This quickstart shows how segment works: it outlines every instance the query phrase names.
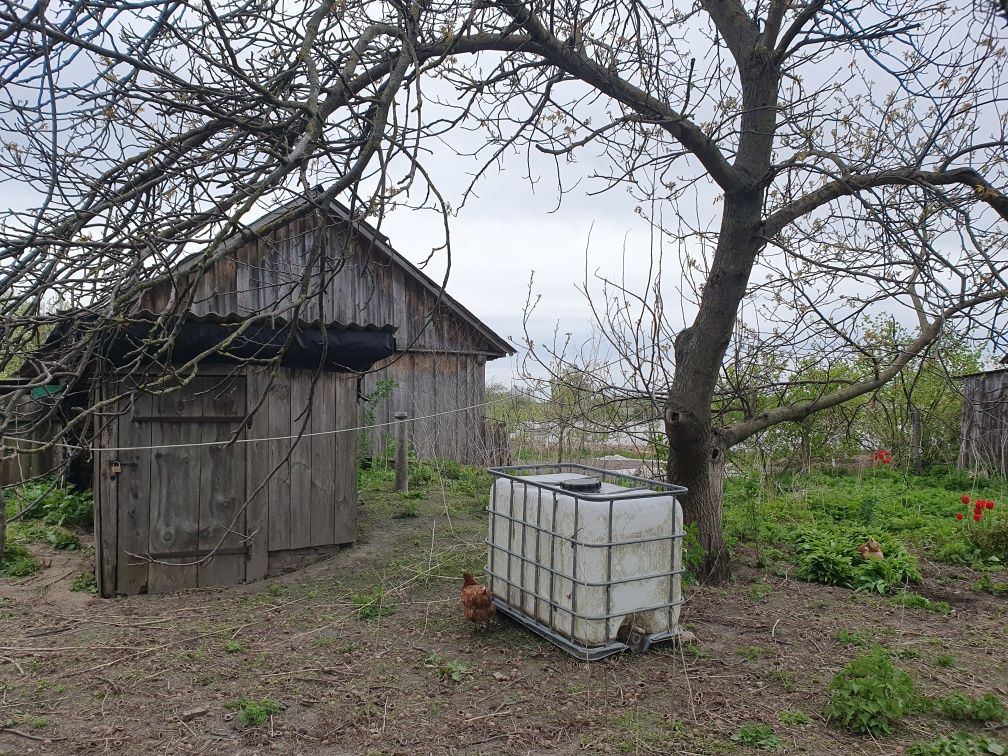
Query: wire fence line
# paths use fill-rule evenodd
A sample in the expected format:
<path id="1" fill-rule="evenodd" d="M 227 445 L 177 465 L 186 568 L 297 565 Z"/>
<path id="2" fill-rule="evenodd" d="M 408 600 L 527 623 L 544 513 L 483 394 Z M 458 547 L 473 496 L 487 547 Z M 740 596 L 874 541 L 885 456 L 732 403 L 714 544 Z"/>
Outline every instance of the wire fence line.
<path id="1" fill-rule="evenodd" d="M 451 414 L 485 408 L 502 400 L 490 400 L 479 404 L 471 405 L 404 419 L 330 430 L 306 432 L 299 434 L 259 438 L 238 438 L 227 442 L 215 441 L 118 447 L 106 447 L 43 442 L 32 439 L 6 436 L 3 438 L 4 444 L 11 441 L 42 447 L 54 446 L 65 449 L 98 452 L 140 451 L 173 448 L 182 448 L 215 446 L 219 447 L 234 444 L 243 444 L 264 443 L 346 433 L 353 433 L 378 428 L 394 426 L 397 422 L 416 423 Z M 30 449 L 24 450 L 30 453 Z"/>

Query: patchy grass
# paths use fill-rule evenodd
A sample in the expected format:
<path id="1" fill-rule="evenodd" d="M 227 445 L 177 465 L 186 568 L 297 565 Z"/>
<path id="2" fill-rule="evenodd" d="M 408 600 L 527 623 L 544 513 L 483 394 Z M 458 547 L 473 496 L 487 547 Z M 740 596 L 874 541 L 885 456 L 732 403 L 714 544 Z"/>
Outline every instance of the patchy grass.
<path id="1" fill-rule="evenodd" d="M 237 711 L 239 719 L 245 725 L 251 727 L 258 727 L 266 723 L 270 718 L 281 710 L 281 706 L 269 698 L 255 699 L 243 696 L 231 704 L 227 708 Z"/>
<path id="2" fill-rule="evenodd" d="M 782 742 L 775 732 L 773 728 L 768 725 L 749 723 L 740 728 L 738 732 L 732 735 L 731 740 L 742 745 L 764 750 L 771 750 L 780 747 Z"/>
<path id="3" fill-rule="evenodd" d="M 26 547 L 8 541 L 3 556 L 0 560 L 0 575 L 10 578 L 26 577 L 35 573 L 39 568 L 39 563 L 29 552 Z"/>
<path id="4" fill-rule="evenodd" d="M 387 595 L 381 586 L 375 586 L 368 592 L 354 596 L 352 602 L 357 607 L 357 615 L 361 620 L 368 621 L 390 616 L 396 612 L 396 607 L 393 600 Z"/>
<path id="5" fill-rule="evenodd" d="M 890 603 L 901 607 L 916 609 L 920 609 L 934 613 L 944 615 L 950 614 L 951 608 L 950 604 L 945 601 L 933 601 L 919 594 L 912 592 L 902 592 L 890 600 Z"/>
<path id="6" fill-rule="evenodd" d="M 756 555 L 750 536 L 735 542 L 735 579 L 719 587 L 687 586 L 682 621 L 698 640 L 682 647 L 663 643 L 642 656 L 618 655 L 588 665 L 506 619 L 491 631 L 476 633 L 462 615 L 458 594 L 463 569 L 478 574 L 483 566 L 487 481 L 481 472 L 426 462 L 411 499 L 399 495 L 380 465 L 362 473 L 359 542 L 328 560 L 266 582 L 228 588 L 100 601 L 38 588 L 59 574 L 51 567 L 29 581 L 0 581 L 0 628 L 8 648 L 0 667 L 8 723 L 30 734 L 33 719 L 49 722 L 37 732 L 61 752 L 155 753 L 240 751 L 250 753 L 656 753 L 739 754 L 748 752 L 833 753 L 966 753 L 947 749 L 1003 735 L 996 720 L 981 721 L 997 709 L 985 694 L 1008 690 L 1008 649 L 1003 641 L 1008 604 L 998 593 L 974 587 L 985 575 L 994 586 L 1008 580 L 994 562 L 949 564 L 922 557 L 913 595 L 952 607 L 947 614 L 889 603 L 908 593 L 901 584 L 889 595 L 797 581 L 796 527 L 826 530 L 849 509 L 831 502 L 827 485 L 835 480 L 838 500 L 864 489 L 866 481 L 810 475 L 804 494 L 798 479 L 774 482 L 760 498 L 762 542 Z M 831 704 L 833 676 L 878 643 L 891 664 L 914 682 L 912 703 L 875 742 L 822 715 Z M 909 555 L 926 556 L 913 531 L 894 528 L 893 516 L 918 515 L 914 502 L 890 504 L 880 476 L 872 527 L 903 543 Z M 29 547 L 71 576 L 85 570 L 83 552 L 56 552 L 42 542 Z M 0 732 L 0 751 L 25 752 L 25 738 Z M 415 517 L 396 518 L 406 504 L 415 504 Z M 872 697 L 860 689 L 849 697 L 863 704 Z"/>

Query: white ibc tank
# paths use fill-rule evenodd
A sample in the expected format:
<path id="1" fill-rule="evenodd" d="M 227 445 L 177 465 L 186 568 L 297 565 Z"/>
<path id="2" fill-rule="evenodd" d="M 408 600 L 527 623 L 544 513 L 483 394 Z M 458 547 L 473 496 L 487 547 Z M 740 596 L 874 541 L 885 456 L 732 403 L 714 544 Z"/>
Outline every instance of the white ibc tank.
<path id="1" fill-rule="evenodd" d="M 681 509 L 675 497 L 686 489 L 578 465 L 556 465 L 531 468 L 497 468 L 488 511 L 488 580 L 490 588 L 509 613 L 545 635 L 551 636 L 569 651 L 585 658 L 596 658 L 629 645 L 628 635 L 660 641 L 677 633 L 681 599 L 682 546 L 683 530 Z M 585 476 L 594 476 L 602 481 L 597 491 L 567 491 L 563 484 L 586 483 Z M 515 475 L 523 470 L 532 470 L 537 474 Z"/>

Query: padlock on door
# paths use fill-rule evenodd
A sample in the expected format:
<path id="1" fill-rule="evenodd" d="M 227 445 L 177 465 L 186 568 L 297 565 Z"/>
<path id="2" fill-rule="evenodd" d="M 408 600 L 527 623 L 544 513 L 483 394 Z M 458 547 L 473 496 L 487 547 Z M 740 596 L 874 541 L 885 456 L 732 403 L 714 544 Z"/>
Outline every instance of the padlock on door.
<path id="1" fill-rule="evenodd" d="M 121 463 L 119 459 L 114 459 L 110 461 L 110 474 L 113 476 L 118 476 L 122 471 L 122 467 Z"/>

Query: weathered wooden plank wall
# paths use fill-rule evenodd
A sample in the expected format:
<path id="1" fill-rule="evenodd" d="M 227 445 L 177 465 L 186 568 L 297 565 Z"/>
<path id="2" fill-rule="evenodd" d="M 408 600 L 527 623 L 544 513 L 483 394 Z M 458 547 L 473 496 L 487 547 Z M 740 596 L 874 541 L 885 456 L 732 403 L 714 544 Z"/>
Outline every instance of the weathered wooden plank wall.
<path id="1" fill-rule="evenodd" d="M 356 435 L 351 431 L 357 423 L 356 379 L 352 376 L 282 368 L 271 375 L 266 368 L 209 366 L 185 386 L 164 394 L 138 393 L 96 420 L 95 439 L 100 451 L 95 454 L 95 526 L 97 549 L 97 575 L 103 595 L 166 592 L 212 585 L 229 585 L 266 576 L 276 555 L 285 555 L 285 566 L 298 563 L 288 555 L 339 546 L 354 541 L 356 521 Z M 116 396 L 123 387 L 113 378 L 102 387 L 104 398 Z M 230 439 L 259 441 L 226 445 Z M 307 435 L 296 441 L 302 425 Z M 241 419 L 251 412 L 247 428 Z"/>
<path id="2" fill-rule="evenodd" d="M 58 422 L 45 418 L 50 408 L 44 403 L 26 395 L 15 401 L 10 411 L 12 416 L 7 419 L 7 443 L 0 452 L 0 486 L 14 484 L 42 476 L 61 473 L 64 456 L 60 447 L 52 446 L 42 449 L 42 445 L 53 440 L 58 430 Z M 34 449 L 37 443 L 40 450 L 19 452 L 18 449 Z M 5 413 L 7 397 L 3 397 Z"/>
<path id="3" fill-rule="evenodd" d="M 963 401 L 964 405 L 960 453 L 960 466 L 965 469 L 1003 475 L 1008 471 L 1008 369 L 1002 369 L 963 378 Z"/>
<path id="4" fill-rule="evenodd" d="M 312 247 L 318 237 L 325 248 L 320 262 L 311 269 L 307 295 L 298 315 L 301 319 L 396 325 L 398 350 L 408 354 L 389 361 L 386 367 L 366 377 L 360 391 L 370 395 L 379 379 L 390 378 L 398 383 L 395 394 L 374 407 L 375 423 L 391 423 L 394 412 L 402 408 L 413 417 L 439 415 L 414 424 L 415 449 L 420 457 L 445 457 L 478 464 L 486 457 L 482 408 L 439 414 L 483 403 L 486 360 L 499 354 L 500 347 L 461 316 L 448 301 L 438 301 L 438 297 L 370 239 L 359 234 L 351 235 L 346 224 L 338 221 L 319 229 L 313 216 L 309 215 L 291 221 L 268 235 L 230 251 L 201 281 L 193 311 L 199 314 L 237 312 L 243 314 L 277 312 L 288 318 L 294 314 L 291 307 L 299 298 Z M 379 452 L 390 432 L 387 427 L 370 430 L 363 435 L 372 452 Z M 142 304 L 156 310 L 167 306 L 169 290 L 167 283 Z"/>

